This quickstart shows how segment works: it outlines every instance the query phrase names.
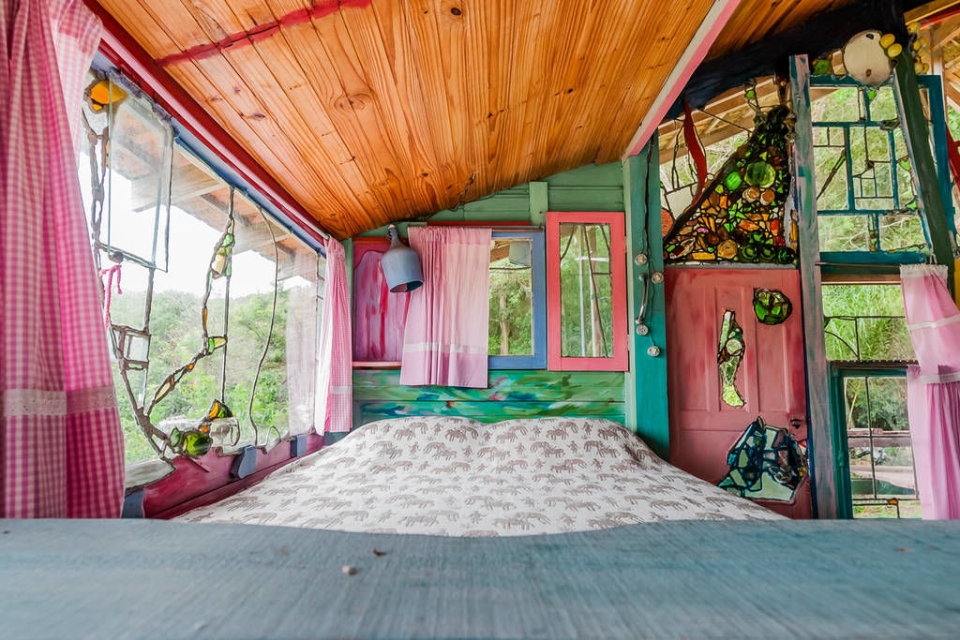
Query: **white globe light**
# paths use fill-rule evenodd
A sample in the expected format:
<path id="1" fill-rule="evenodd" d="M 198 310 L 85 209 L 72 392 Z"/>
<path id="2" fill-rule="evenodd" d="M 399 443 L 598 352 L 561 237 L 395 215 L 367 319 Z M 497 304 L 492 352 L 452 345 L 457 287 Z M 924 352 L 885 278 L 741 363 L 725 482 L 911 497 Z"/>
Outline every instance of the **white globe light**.
<path id="1" fill-rule="evenodd" d="M 882 35 L 880 31 L 872 30 L 861 32 L 852 37 L 843 48 L 842 56 L 844 66 L 848 75 L 864 85 L 877 86 L 884 83 L 892 75 L 893 63 L 880 42 Z"/>

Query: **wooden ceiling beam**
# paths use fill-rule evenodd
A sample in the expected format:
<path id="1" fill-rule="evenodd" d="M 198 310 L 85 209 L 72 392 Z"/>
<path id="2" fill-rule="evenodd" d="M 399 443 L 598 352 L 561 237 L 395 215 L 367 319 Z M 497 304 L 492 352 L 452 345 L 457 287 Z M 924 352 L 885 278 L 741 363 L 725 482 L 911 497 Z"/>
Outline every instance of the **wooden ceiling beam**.
<path id="1" fill-rule="evenodd" d="M 932 42 L 931 46 L 942 46 L 956 39 L 960 32 L 960 15 L 948 19 L 936 25 L 931 29 L 932 35 Z"/>
<path id="2" fill-rule="evenodd" d="M 947 81 L 944 83 L 944 87 L 947 100 L 953 105 L 954 109 L 960 111 L 960 91 L 957 87 L 960 83 L 960 76 L 950 70 L 944 73 Z"/>
<path id="3" fill-rule="evenodd" d="M 907 11 L 904 16 L 906 24 L 909 24 L 923 20 L 931 19 L 952 9 L 960 7 L 960 0 L 933 0 L 913 9 Z"/>
<path id="4" fill-rule="evenodd" d="M 664 83 L 640 124 L 637 130 L 623 154 L 623 158 L 639 154 L 643 147 L 653 134 L 697 68 L 703 61 L 714 42 L 739 4 L 741 0 L 717 0 L 711 8 L 706 17 Z"/>

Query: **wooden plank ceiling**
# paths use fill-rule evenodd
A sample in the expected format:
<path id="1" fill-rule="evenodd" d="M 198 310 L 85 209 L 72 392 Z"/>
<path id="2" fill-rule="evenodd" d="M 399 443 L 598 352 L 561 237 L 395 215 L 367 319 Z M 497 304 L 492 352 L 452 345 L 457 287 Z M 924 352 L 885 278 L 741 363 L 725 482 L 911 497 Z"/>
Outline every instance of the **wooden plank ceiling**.
<path id="1" fill-rule="evenodd" d="M 619 160 L 645 114 L 710 9 L 714 0 L 682 0 L 665 5 L 651 0 L 554 0 L 548 3 L 507 0 L 171 0 L 97 0 L 134 39 L 332 235 L 342 238 L 398 220 L 415 219 L 523 183 L 587 164 Z M 743 0 L 711 56 L 795 24 L 810 13 L 844 3 L 837 0 Z"/>

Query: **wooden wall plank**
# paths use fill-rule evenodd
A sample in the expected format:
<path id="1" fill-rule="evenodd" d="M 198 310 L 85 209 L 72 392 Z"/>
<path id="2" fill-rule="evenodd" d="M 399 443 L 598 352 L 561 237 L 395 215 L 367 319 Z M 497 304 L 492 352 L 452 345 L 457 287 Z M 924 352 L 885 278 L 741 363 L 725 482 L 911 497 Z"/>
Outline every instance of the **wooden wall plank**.
<path id="1" fill-rule="evenodd" d="M 482 422 L 494 422 L 511 419 L 551 417 L 589 417 L 604 418 L 622 423 L 624 419 L 623 404 L 608 402 L 472 402 L 464 401 L 442 402 L 415 402 L 361 401 L 355 403 L 355 412 L 359 413 L 362 424 L 383 419 L 413 416 L 433 416 L 437 415 L 466 417 Z"/>
<path id="2" fill-rule="evenodd" d="M 552 402 L 561 401 L 622 403 L 624 399 L 624 374 L 620 372 L 554 372 L 538 370 L 494 370 L 489 373 L 490 387 L 485 389 L 431 386 L 414 387 L 399 385 L 399 370 L 355 370 L 353 378 L 355 400 L 389 400 L 409 402 L 483 401 L 498 402 Z"/>
<path id="3" fill-rule="evenodd" d="M 790 58 L 793 108 L 796 119 L 796 138 L 792 165 L 795 169 L 793 206 L 799 214 L 799 254 L 809 420 L 808 425 L 811 470 L 814 486 L 814 512 L 816 517 L 832 519 L 838 516 L 835 450 L 830 407 L 830 392 L 824 339 L 821 291 L 821 272 L 818 264 L 820 256 L 814 168 L 813 139 L 809 92 L 810 76 L 807 56 L 801 55 Z"/>

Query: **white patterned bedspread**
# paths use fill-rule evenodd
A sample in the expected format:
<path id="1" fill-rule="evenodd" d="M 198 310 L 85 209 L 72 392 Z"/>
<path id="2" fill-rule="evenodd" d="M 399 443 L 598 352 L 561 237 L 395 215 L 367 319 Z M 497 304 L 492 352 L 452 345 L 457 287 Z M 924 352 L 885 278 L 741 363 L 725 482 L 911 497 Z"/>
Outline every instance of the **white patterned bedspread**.
<path id="1" fill-rule="evenodd" d="M 280 525 L 362 532 L 414 533 L 453 536 L 505 536 L 578 531 L 665 520 L 781 519 L 779 515 L 696 478 L 659 459 L 633 432 L 608 420 L 548 418 L 486 424 L 459 417 L 418 417 L 385 420 L 364 425 L 336 444 L 273 473 L 261 483 L 216 504 L 194 510 L 178 518 L 184 521 Z"/>

